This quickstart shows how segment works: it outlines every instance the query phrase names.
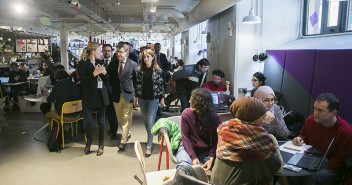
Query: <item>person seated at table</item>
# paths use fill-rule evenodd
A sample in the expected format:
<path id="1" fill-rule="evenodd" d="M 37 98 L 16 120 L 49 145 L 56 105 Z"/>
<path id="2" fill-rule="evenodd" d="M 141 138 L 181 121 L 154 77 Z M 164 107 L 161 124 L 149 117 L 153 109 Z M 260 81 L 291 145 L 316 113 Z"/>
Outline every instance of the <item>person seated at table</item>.
<path id="1" fill-rule="evenodd" d="M 29 77 L 29 73 L 28 66 L 27 67 L 26 63 L 22 62 L 21 64 L 20 62 L 19 69 L 21 70 L 25 73 L 27 78 Z"/>
<path id="2" fill-rule="evenodd" d="M 261 101 L 265 104 L 267 111 L 267 113 L 265 119 L 263 127 L 267 130 L 269 134 L 271 134 L 275 136 L 277 140 L 287 140 L 287 139 L 289 135 L 289 131 L 285 123 L 283 118 L 283 114 L 278 105 L 275 104 L 275 94 L 273 90 L 273 89 L 268 86 L 260 86 L 255 92 L 253 97 Z"/>
<path id="3" fill-rule="evenodd" d="M 307 118 L 299 135 L 292 140 L 292 144 L 300 146 L 305 143 L 322 152 L 325 152 L 333 138 L 335 138 L 334 142 L 327 155 L 328 163 L 327 168 L 320 171 L 312 176 L 305 178 L 289 178 L 290 183 L 300 183 L 298 181 L 302 181 L 305 183 L 311 184 L 328 185 L 339 184 L 340 176 L 340 172 L 345 166 L 345 162 L 348 156 L 351 156 L 352 152 L 352 128 L 350 124 L 339 116 L 337 115 L 339 108 L 340 102 L 337 96 L 331 93 L 324 93 L 319 95 L 314 103 L 313 115 L 311 115 Z"/>
<path id="4" fill-rule="evenodd" d="M 78 100 L 80 99 L 78 86 L 71 80 L 70 80 L 69 76 L 66 71 L 62 70 L 61 70 L 57 72 L 57 77 L 58 81 L 54 86 L 51 92 L 47 98 L 47 102 L 50 103 L 55 102 L 55 109 L 50 111 L 45 114 L 45 117 L 49 123 L 52 119 L 56 119 L 60 120 L 61 115 L 62 105 L 66 102 Z M 77 116 L 75 115 L 70 115 L 73 116 Z"/>
<path id="5" fill-rule="evenodd" d="M 252 82 L 253 90 L 252 88 L 250 96 L 253 97 L 254 94 L 258 87 L 259 88 L 260 86 L 264 86 L 265 84 L 266 77 L 263 73 L 259 72 L 257 72 L 253 74 L 251 82 Z"/>
<path id="6" fill-rule="evenodd" d="M 211 91 L 225 91 L 227 90 L 226 85 L 222 83 L 223 80 L 225 76 L 225 73 L 221 70 L 212 70 L 213 80 L 207 82 L 202 85 L 202 88 L 206 88 L 210 90 Z"/>
<path id="7" fill-rule="evenodd" d="M 27 77 L 24 71 L 21 70 L 16 62 L 12 62 L 10 65 L 9 79 L 9 83 L 27 82 Z M 18 97 L 18 92 L 24 89 L 25 85 L 24 87 L 25 84 L 21 85 L 16 85 L 10 86 L 10 96 L 13 100 L 14 104 L 13 108 L 16 109 L 20 108 L 19 107 L 18 104 L 18 100 L 17 95 Z"/>
<path id="8" fill-rule="evenodd" d="M 54 69 L 54 67 L 51 62 L 50 60 L 46 60 L 44 61 L 43 59 L 42 63 L 41 68 L 38 69 L 41 71 L 42 76 L 50 76 L 51 83 L 52 82 L 56 83 L 55 82 Z"/>
<path id="9" fill-rule="evenodd" d="M 197 88 L 192 91 L 190 101 L 190 108 L 186 108 L 182 113 L 181 120 L 181 125 L 182 143 L 179 148 L 176 155 L 177 163 L 176 169 L 178 169 L 182 166 L 187 165 L 202 165 L 205 170 L 207 171 L 211 169 L 214 161 L 217 141 L 217 134 L 216 129 L 221 122 L 219 115 L 214 111 L 214 106 L 211 93 L 209 90 L 201 88 Z"/>
<path id="10" fill-rule="evenodd" d="M 244 97 L 234 101 L 230 107 L 231 113 L 234 118 L 221 124 L 217 129 L 218 135 L 218 139 L 215 164 L 211 178 L 211 183 L 214 184 L 228 185 L 239 184 L 272 184 L 272 179 L 275 173 L 282 170 L 282 158 L 275 137 L 270 134 L 262 127 L 267 111 L 266 107 L 260 100 L 250 97 Z"/>

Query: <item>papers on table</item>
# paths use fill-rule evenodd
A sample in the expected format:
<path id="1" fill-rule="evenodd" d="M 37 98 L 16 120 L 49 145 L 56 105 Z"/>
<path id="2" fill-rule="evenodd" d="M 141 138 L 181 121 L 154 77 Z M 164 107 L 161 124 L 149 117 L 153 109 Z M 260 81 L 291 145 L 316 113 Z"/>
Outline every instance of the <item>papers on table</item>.
<path id="1" fill-rule="evenodd" d="M 302 146 L 297 146 L 292 144 L 292 141 L 287 141 L 287 142 L 283 144 L 278 148 L 282 151 L 294 154 L 298 152 L 303 153 L 306 147 L 305 145 L 307 144 L 303 144 Z"/>

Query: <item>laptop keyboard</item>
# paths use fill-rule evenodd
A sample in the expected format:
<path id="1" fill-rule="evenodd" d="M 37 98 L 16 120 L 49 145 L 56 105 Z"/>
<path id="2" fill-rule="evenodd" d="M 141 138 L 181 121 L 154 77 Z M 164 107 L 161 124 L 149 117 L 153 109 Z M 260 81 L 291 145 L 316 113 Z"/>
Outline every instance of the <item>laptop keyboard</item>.
<path id="1" fill-rule="evenodd" d="M 322 158 L 320 157 L 318 157 L 310 155 L 303 155 L 299 162 L 298 162 L 296 166 L 297 166 L 307 169 L 314 169 L 314 170 L 318 167 L 319 163 Z"/>

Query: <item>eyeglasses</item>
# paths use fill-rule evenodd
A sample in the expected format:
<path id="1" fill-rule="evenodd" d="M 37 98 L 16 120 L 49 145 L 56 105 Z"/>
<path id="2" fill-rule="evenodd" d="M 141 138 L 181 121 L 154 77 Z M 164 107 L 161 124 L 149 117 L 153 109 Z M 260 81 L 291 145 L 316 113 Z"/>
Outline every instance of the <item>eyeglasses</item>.
<path id="1" fill-rule="evenodd" d="M 262 101 L 265 103 L 272 103 L 270 102 L 275 103 L 275 99 L 274 98 L 270 99 L 267 98 Z"/>
<path id="2" fill-rule="evenodd" d="M 250 81 L 255 82 L 259 81 L 260 80 L 253 79 Z"/>

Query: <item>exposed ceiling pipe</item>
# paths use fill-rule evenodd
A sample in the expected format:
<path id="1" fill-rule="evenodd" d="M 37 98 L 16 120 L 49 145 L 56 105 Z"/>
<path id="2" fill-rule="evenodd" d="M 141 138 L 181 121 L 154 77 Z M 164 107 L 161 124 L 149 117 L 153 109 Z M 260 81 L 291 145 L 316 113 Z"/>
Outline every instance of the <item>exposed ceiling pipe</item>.
<path id="1" fill-rule="evenodd" d="M 242 0 L 216 0 L 218 1 L 210 0 L 201 0 L 195 7 L 185 18 L 181 19 L 177 26 L 172 30 L 171 30 L 167 36 L 167 37 L 171 37 L 176 35 L 186 30 L 187 30 L 193 26 L 198 24 L 223 11 L 237 3 L 241 1 Z"/>
<path id="2" fill-rule="evenodd" d="M 179 20 L 185 17 L 180 11 L 179 11 L 174 8 L 159 8 L 158 6 L 156 13 L 156 17 L 159 17 L 163 15 L 168 15 L 166 16 L 174 18 L 177 22 L 181 21 Z"/>

